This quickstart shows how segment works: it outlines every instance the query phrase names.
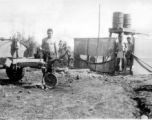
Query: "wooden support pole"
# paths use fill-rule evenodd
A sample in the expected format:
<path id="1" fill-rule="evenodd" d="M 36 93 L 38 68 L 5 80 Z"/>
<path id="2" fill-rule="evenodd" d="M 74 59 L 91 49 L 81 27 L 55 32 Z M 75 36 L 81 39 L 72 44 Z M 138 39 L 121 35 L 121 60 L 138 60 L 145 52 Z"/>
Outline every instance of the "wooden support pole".
<path id="1" fill-rule="evenodd" d="M 97 43 L 96 56 L 97 54 L 96 60 L 96 64 L 97 62 L 98 56 L 98 50 L 99 44 L 100 32 L 100 4 L 99 7 L 99 21 L 98 34 L 98 39 Z M 96 72 L 96 68 L 97 64 L 95 66 L 95 70 Z"/>
<path id="2" fill-rule="evenodd" d="M 89 53 L 89 38 L 87 41 L 87 61 L 90 61 L 89 60 L 89 56 L 90 58 Z M 88 62 L 87 63 L 88 66 Z"/>
<path id="3" fill-rule="evenodd" d="M 109 35 L 109 37 L 112 37 L 112 32 L 110 32 Z"/>

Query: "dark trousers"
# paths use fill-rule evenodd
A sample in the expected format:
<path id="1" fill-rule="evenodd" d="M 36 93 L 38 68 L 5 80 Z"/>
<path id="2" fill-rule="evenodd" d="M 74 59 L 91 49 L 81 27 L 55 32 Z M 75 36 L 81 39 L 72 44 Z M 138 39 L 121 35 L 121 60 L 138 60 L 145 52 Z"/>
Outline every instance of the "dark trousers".
<path id="1" fill-rule="evenodd" d="M 45 52 L 43 55 L 43 58 L 45 62 L 49 62 L 48 61 L 50 57 L 50 53 L 49 52 Z"/>
<path id="2" fill-rule="evenodd" d="M 133 55 L 130 53 L 129 53 L 125 55 L 126 59 L 126 67 L 129 66 L 130 70 L 131 71 L 132 71 L 133 59 Z"/>
<path id="3" fill-rule="evenodd" d="M 16 54 L 16 58 L 18 58 L 19 57 L 18 52 L 19 51 L 13 48 L 11 48 L 11 54 L 13 58 L 15 58 L 15 54 Z"/>
<path id="4" fill-rule="evenodd" d="M 56 57 L 55 53 L 45 52 L 43 52 L 43 58 L 45 62 L 48 62 L 50 60 L 54 60 Z"/>

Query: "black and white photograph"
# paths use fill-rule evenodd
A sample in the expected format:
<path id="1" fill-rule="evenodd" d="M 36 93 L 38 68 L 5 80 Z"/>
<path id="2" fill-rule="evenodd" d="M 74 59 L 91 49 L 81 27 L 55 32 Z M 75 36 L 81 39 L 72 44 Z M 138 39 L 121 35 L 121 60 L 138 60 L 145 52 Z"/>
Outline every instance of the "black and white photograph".
<path id="1" fill-rule="evenodd" d="M 64 119 L 152 119 L 152 0 L 0 0 L 0 120 L 41 120 Z"/>

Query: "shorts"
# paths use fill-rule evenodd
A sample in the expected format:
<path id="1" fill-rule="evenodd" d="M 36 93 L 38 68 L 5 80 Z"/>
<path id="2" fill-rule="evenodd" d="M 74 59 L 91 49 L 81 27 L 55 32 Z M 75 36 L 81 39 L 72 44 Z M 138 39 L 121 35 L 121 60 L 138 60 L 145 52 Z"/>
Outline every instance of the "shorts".
<path id="1" fill-rule="evenodd" d="M 43 54 L 43 58 L 45 62 L 46 62 L 51 59 L 55 59 L 56 57 L 55 53 L 48 52 L 44 52 Z"/>
<path id="2" fill-rule="evenodd" d="M 123 51 L 118 51 L 117 56 L 117 58 L 124 58 L 124 56 Z"/>

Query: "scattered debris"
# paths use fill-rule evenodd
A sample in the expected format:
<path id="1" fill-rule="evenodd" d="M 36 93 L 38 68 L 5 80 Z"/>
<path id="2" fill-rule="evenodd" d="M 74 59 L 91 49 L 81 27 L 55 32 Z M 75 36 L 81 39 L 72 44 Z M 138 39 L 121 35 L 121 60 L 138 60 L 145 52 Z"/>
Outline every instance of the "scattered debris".
<path id="1" fill-rule="evenodd" d="M 0 89 L 2 89 L 2 86 L 0 84 Z"/>
<path id="2" fill-rule="evenodd" d="M 141 119 L 148 119 L 148 116 L 144 115 L 143 116 L 142 114 Z"/>
<path id="3" fill-rule="evenodd" d="M 22 93 L 21 89 L 18 93 Z"/>
<path id="4" fill-rule="evenodd" d="M 5 98 L 9 96 L 7 93 L 4 93 L 3 96 Z"/>
<path id="5" fill-rule="evenodd" d="M 0 90 L 0 97 L 5 97 L 5 91 L 1 89 Z"/>
<path id="6" fill-rule="evenodd" d="M 14 88 L 15 86 L 11 84 L 10 83 L 9 88 Z"/>
<path id="7" fill-rule="evenodd" d="M 68 83 L 73 83 L 73 79 L 68 79 Z"/>
<path id="8" fill-rule="evenodd" d="M 23 108 L 23 111 L 19 111 L 19 114 L 23 114 L 27 117 L 29 117 L 29 113 L 34 114 L 38 114 L 38 112 L 46 116 L 51 114 L 48 112 L 48 108 L 54 112 L 54 118 L 63 118 L 62 115 L 66 116 L 71 116 L 68 118 L 127 118 L 140 118 L 140 110 L 138 110 L 136 102 L 129 96 L 134 96 L 134 89 L 138 85 L 143 84 L 142 80 L 134 80 L 134 76 L 130 76 L 124 77 L 120 76 L 111 76 L 99 74 L 91 71 L 79 71 L 69 70 L 65 72 L 63 71 L 56 73 L 56 75 L 59 80 L 59 86 L 52 90 L 47 90 L 47 88 L 40 82 L 42 78 L 41 71 L 34 71 L 28 72 L 28 79 L 33 81 L 29 83 L 29 81 L 25 81 L 26 75 L 23 81 L 22 88 L 26 88 L 21 90 L 21 87 L 8 87 L 8 85 L 4 86 L 6 87 L 1 86 L 0 90 L 9 88 L 9 90 L 13 89 L 13 92 L 8 91 L 1 97 L 10 101 L 7 104 L 11 104 L 10 107 L 12 111 L 9 109 L 13 114 L 14 109 L 13 105 L 15 105 L 15 112 L 19 108 Z M 76 108 L 75 106 L 68 108 L 68 110 L 61 106 L 73 106 L 71 105 L 76 104 Z M 1 103 L 2 104 L 6 104 L 6 103 L 6 100 Z M 150 91 L 152 87 L 146 88 Z M 33 105 L 33 102 L 39 104 L 37 105 Z M 142 79 L 151 79 L 143 77 Z M 13 101 L 14 98 L 19 101 Z M 57 106 L 52 109 L 53 105 Z M 9 116 L 13 115 L 8 112 Z M 21 99 L 23 95 L 25 99 Z M 59 110 L 60 106 L 63 110 Z M 142 94 L 144 98 L 145 93 Z M 0 109 L 1 111 L 3 107 L 1 107 Z M 58 109 L 58 112 L 54 110 Z M 14 116 L 18 116 L 15 113 Z M 46 91 L 41 90 L 42 88 Z M 32 119 L 36 119 L 35 117 Z M 39 88 L 41 89 L 34 89 Z M 11 85 L 14 86 L 16 85 Z M 49 108 L 48 106 L 49 103 Z M 3 111 L 1 114 L 2 115 Z"/>
<path id="9" fill-rule="evenodd" d="M 79 80 L 79 76 L 77 74 L 76 80 Z"/>
<path id="10" fill-rule="evenodd" d="M 31 68 L 30 67 L 26 67 L 26 72 L 31 72 Z"/>
<path id="11" fill-rule="evenodd" d="M 16 96 L 18 101 L 19 100 L 20 100 L 21 97 L 20 96 Z"/>
<path id="12" fill-rule="evenodd" d="M 28 91 L 28 93 L 31 93 L 31 91 Z"/>
<path id="13" fill-rule="evenodd" d="M 91 109 L 90 107 L 89 111 L 93 111 L 92 107 Z"/>

